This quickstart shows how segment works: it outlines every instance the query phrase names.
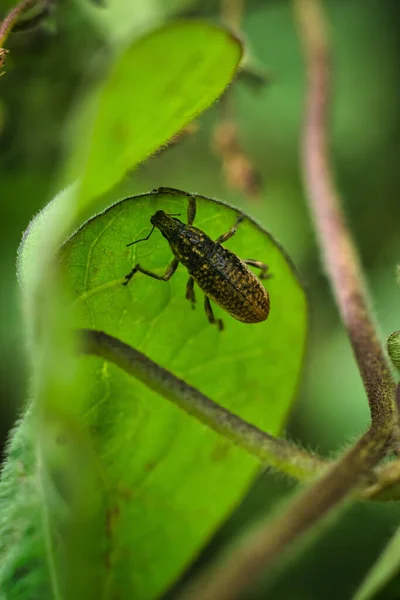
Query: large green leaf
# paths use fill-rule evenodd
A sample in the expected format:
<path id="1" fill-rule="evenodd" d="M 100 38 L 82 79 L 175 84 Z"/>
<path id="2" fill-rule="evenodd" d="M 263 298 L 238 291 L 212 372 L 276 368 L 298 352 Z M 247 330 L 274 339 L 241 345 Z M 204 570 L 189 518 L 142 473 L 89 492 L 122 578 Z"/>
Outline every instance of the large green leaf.
<path id="1" fill-rule="evenodd" d="M 227 246 L 240 256 L 268 262 L 273 276 L 267 283 L 271 299 L 271 312 L 267 321 L 253 326 L 241 323 L 216 308 L 216 316 L 224 318 L 225 330 L 221 332 L 209 324 L 202 308 L 202 295 L 197 289 L 198 305 L 194 312 L 185 298 L 186 272 L 182 265 L 168 283 L 137 274 L 127 287 L 123 287 L 124 276 L 138 260 L 147 268 L 162 271 L 172 256 L 165 239 L 156 231 L 149 241 L 126 248 L 126 244 L 147 234 L 150 229 L 150 217 L 158 208 L 173 213 L 186 214 L 187 194 L 165 190 L 123 200 L 88 222 L 63 246 L 61 256 L 75 300 L 76 325 L 104 330 L 135 347 L 224 406 L 272 434 L 281 430 L 296 390 L 304 349 L 306 329 L 306 298 L 293 267 L 282 250 L 264 230 L 247 217 Z M 86 401 L 80 408 L 80 419 L 91 440 L 104 480 L 104 501 L 110 516 L 97 544 L 109 543 L 107 563 L 110 591 L 119 597 L 154 598 L 173 580 L 242 497 L 259 468 L 254 459 L 181 411 L 113 365 L 94 357 L 82 358 L 82 376 L 87 384 Z M 198 195 L 196 225 L 215 239 L 235 222 L 237 210 Z"/>

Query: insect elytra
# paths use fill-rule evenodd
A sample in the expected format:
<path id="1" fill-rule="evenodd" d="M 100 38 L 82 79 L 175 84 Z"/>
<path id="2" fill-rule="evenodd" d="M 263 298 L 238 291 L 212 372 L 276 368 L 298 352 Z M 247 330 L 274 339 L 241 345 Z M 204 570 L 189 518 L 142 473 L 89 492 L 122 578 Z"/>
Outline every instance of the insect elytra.
<path id="1" fill-rule="evenodd" d="M 152 228 L 147 237 L 130 243 L 129 245 L 148 240 L 157 227 L 168 242 L 174 257 L 165 270 L 164 275 L 160 275 L 137 264 L 133 268 L 125 277 L 124 285 L 127 285 L 137 271 L 158 280 L 167 281 L 172 277 L 180 263 L 185 266 L 189 274 L 186 290 L 186 297 L 195 307 L 195 295 L 194 286 L 195 284 L 205 293 L 204 308 L 209 322 L 217 325 L 219 329 L 223 329 L 223 320 L 215 318 L 210 299 L 236 319 L 245 323 L 260 323 L 268 318 L 270 307 L 269 295 L 259 279 L 269 279 L 268 267 L 265 263 L 251 259 L 242 260 L 234 253 L 221 245 L 235 235 L 237 226 L 243 221 L 244 216 L 238 216 L 235 225 L 215 240 L 211 238 L 203 231 L 193 225 L 196 214 L 196 197 L 188 196 L 187 225 L 175 217 L 180 215 L 170 215 L 159 209 L 150 219 Z M 249 265 L 261 270 L 259 278 L 250 270 Z"/>

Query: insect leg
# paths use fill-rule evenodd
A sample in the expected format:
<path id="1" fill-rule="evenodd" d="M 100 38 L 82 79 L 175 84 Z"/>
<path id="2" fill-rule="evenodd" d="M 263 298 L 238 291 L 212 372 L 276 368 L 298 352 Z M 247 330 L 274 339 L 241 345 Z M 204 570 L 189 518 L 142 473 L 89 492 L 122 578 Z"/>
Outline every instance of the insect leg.
<path id="1" fill-rule="evenodd" d="M 130 273 L 125 276 L 125 281 L 122 285 L 127 285 L 132 277 L 134 276 L 136 272 L 140 272 L 148 276 L 158 280 L 168 281 L 172 276 L 175 272 L 179 264 L 179 260 L 175 258 L 169 263 L 164 274 L 165 275 L 160 275 L 152 271 L 147 270 L 141 267 L 140 264 L 136 264 L 134 268 L 132 269 Z"/>
<path id="2" fill-rule="evenodd" d="M 196 213 L 196 199 L 194 196 L 190 196 L 188 199 L 187 219 L 187 223 L 188 225 L 192 225 L 195 219 Z"/>
<path id="3" fill-rule="evenodd" d="M 244 216 L 238 216 L 238 217 L 235 223 L 230 229 L 229 231 L 223 234 L 216 239 L 216 243 L 217 242 L 221 244 L 225 242 L 235 235 L 237 226 L 244 220 Z"/>
<path id="4" fill-rule="evenodd" d="M 211 325 L 212 324 L 216 324 L 219 330 L 222 331 L 224 328 L 222 319 L 215 319 L 215 318 L 209 298 L 205 295 L 204 307 L 207 317 Z"/>
<path id="5" fill-rule="evenodd" d="M 260 279 L 268 279 L 272 277 L 272 276 L 269 272 L 269 266 L 264 263 L 263 262 L 250 259 L 243 260 L 246 264 L 260 269 L 261 271 L 260 275 L 259 276 Z"/>
<path id="6" fill-rule="evenodd" d="M 192 304 L 192 309 L 196 308 L 195 307 L 195 301 L 196 303 L 194 288 L 194 280 L 191 276 L 188 280 L 186 288 L 186 299 L 190 301 Z"/>

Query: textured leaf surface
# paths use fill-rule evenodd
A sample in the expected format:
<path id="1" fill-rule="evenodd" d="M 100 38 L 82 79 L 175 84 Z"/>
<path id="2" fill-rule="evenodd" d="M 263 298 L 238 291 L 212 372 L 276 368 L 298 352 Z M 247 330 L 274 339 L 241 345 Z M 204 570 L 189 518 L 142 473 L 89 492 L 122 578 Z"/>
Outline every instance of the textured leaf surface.
<path id="1" fill-rule="evenodd" d="M 225 330 L 220 332 L 208 323 L 202 307 L 203 295 L 197 290 L 197 309 L 193 310 L 185 298 L 186 270 L 181 266 L 169 282 L 156 281 L 141 274 L 136 275 L 127 287 L 122 286 L 125 275 L 137 261 L 147 268 L 162 272 L 171 257 L 170 247 L 158 231 L 150 240 L 127 248 L 126 244 L 147 234 L 150 229 L 150 216 L 158 209 L 186 215 L 187 199 L 184 193 L 153 192 L 118 203 L 83 226 L 62 248 L 62 260 L 74 295 L 77 325 L 104 330 L 135 347 L 221 404 L 267 431 L 277 435 L 281 429 L 295 393 L 304 349 L 306 326 L 306 301 L 304 292 L 288 259 L 267 233 L 249 219 L 245 220 L 227 246 L 242 257 L 263 260 L 269 264 L 274 278 L 266 281 L 271 298 L 271 314 L 266 322 L 255 325 L 242 324 L 215 307 L 216 316 L 224 318 Z M 136 599 L 152 598 L 174 579 L 240 499 L 258 470 L 257 462 L 244 452 L 208 429 L 114 366 L 94 357 L 82 358 L 83 375 L 88 387 L 87 402 L 80 410 L 84 428 L 89 431 L 107 491 L 108 533 L 107 567 L 111 572 L 110 588 L 117 596 L 129 590 Z M 215 239 L 235 222 L 236 210 L 199 196 L 196 224 Z"/>

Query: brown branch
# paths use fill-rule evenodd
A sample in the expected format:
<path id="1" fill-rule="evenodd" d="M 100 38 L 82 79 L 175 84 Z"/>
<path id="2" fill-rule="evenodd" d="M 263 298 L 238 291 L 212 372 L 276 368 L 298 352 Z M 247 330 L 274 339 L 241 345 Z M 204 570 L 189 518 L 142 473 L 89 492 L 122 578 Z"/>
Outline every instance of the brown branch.
<path id="1" fill-rule="evenodd" d="M 261 188 L 261 176 L 253 162 L 241 144 L 238 125 L 234 107 L 233 88 L 226 91 L 220 102 L 220 118 L 214 132 L 212 143 L 214 154 L 221 160 L 222 172 L 227 187 L 242 192 L 250 198 L 259 199 Z M 238 35 L 241 35 L 241 27 L 245 5 L 244 0 L 221 0 L 221 20 Z"/>
<path id="2" fill-rule="evenodd" d="M 7 15 L 0 25 L 0 47 L 3 47 L 5 42 L 9 35 L 12 30 L 22 14 L 27 10 L 37 4 L 37 0 L 23 0 L 15 6 Z"/>
<path id="3" fill-rule="evenodd" d="M 3 74 L 1 70 L 4 65 L 5 60 L 8 50 L 3 47 L 9 35 L 23 13 L 37 3 L 37 0 L 23 0 L 19 3 L 11 10 L 0 24 L 0 70 L 0 74 Z"/>
<path id="4" fill-rule="evenodd" d="M 367 394 L 373 423 L 379 426 L 382 435 L 386 435 L 392 430 L 395 420 L 394 384 L 383 350 L 379 341 L 360 269 L 358 257 L 341 209 L 339 196 L 334 183 L 330 166 L 330 155 L 327 134 L 327 123 L 330 105 L 330 59 L 328 49 L 325 18 L 317 0 L 295 0 L 294 4 L 307 63 L 308 91 L 302 155 L 305 183 L 325 265 L 342 318 L 350 339 Z"/>

